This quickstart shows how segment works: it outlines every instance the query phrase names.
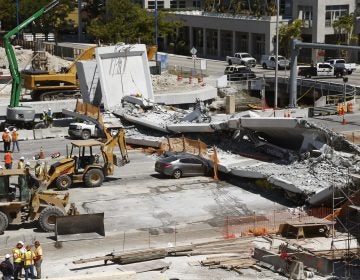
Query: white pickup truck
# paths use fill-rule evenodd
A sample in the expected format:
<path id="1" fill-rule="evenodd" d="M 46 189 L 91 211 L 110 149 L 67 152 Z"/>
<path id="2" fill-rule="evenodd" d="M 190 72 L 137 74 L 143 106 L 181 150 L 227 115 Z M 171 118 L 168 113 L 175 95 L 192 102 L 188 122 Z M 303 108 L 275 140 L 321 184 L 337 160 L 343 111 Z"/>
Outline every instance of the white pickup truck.
<path id="1" fill-rule="evenodd" d="M 351 76 L 352 72 L 356 71 L 356 64 L 354 63 L 345 63 L 347 62 L 343 59 L 328 59 L 326 62 L 330 63 L 332 65 L 336 68 L 344 68 L 349 76 L 350 74 Z"/>
<path id="2" fill-rule="evenodd" d="M 70 137 L 78 139 L 88 140 L 92 137 L 100 137 L 100 133 L 101 133 L 97 128 L 95 124 L 88 122 L 74 122 L 69 125 L 68 133 Z"/>
<path id="3" fill-rule="evenodd" d="M 256 59 L 252 57 L 249 53 L 244 53 L 238 52 L 240 53 L 235 53 L 233 57 L 229 56 L 226 57 L 226 60 L 229 65 L 236 64 L 244 65 L 246 66 L 255 67 L 256 65 Z"/>

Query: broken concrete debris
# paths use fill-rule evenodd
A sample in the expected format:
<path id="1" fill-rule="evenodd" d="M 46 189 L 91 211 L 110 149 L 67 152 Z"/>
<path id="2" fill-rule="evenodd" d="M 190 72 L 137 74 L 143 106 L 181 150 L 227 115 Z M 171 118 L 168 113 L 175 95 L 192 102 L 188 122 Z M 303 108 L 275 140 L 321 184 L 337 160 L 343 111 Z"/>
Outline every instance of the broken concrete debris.
<path id="1" fill-rule="evenodd" d="M 183 134 L 190 138 L 202 140 L 210 146 L 217 145 L 220 171 L 245 178 L 266 180 L 274 187 L 282 189 L 288 197 L 301 203 L 306 201 L 312 205 L 318 205 L 325 202 L 329 197 L 331 187 L 341 188 L 352 183 L 348 173 L 358 173 L 360 169 L 358 163 L 359 147 L 350 143 L 341 136 L 329 130 L 310 123 L 304 119 L 275 117 L 262 117 L 251 111 L 225 115 L 211 113 L 209 107 L 199 100 L 211 99 L 215 97 L 204 98 L 199 95 L 189 98 L 189 91 L 203 91 L 205 87 L 179 83 L 174 75 L 168 73 L 159 77 L 150 77 L 145 45 L 139 45 L 121 45 L 97 48 L 96 65 L 83 72 L 86 82 L 85 91 L 90 102 L 96 102 L 97 90 L 101 85 L 102 98 L 105 108 L 123 120 L 125 124 L 135 126 L 128 129 L 127 136 L 129 144 L 159 147 L 165 137 Z M 160 98 L 169 98 L 161 104 L 173 104 L 194 103 L 194 109 L 186 110 L 158 104 L 160 99 L 156 99 L 152 83 Z M 234 91 L 223 89 L 221 93 L 223 97 L 230 95 L 247 102 L 246 98 Z M 172 93 L 168 86 L 172 83 L 178 83 L 177 89 Z M 167 94 L 162 93 L 167 88 Z"/>
<path id="2" fill-rule="evenodd" d="M 121 117 L 137 127 L 128 131 L 129 139 L 134 138 L 136 143 L 147 141 L 155 147 L 159 147 L 159 142 L 163 141 L 164 136 L 175 134 L 184 134 L 191 138 L 200 139 L 210 146 L 217 145 L 219 168 L 221 172 L 252 179 L 265 179 L 275 187 L 282 189 L 288 197 L 301 203 L 307 202 L 315 206 L 326 202 L 329 198 L 331 187 L 341 188 L 352 182 L 348 177 L 348 173 L 358 173 L 360 169 L 358 163 L 358 148 L 347 141 L 342 136 L 311 124 L 302 119 L 286 118 L 262 118 L 252 112 L 244 112 L 231 115 L 212 115 L 199 103 L 195 104 L 194 110 L 183 110 L 165 106 L 157 105 L 145 108 L 137 104 L 127 102 L 122 110 L 117 112 Z"/>

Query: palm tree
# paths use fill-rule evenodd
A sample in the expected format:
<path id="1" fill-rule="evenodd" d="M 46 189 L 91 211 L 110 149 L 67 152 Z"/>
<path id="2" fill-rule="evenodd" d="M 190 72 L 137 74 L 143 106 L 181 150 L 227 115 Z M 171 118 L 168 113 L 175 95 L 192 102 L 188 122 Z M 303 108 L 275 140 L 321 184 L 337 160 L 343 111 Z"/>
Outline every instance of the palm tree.
<path id="1" fill-rule="evenodd" d="M 343 15 L 334 21 L 332 25 L 336 34 L 340 34 L 339 35 L 338 43 L 340 44 L 344 43 L 348 45 L 350 45 L 351 41 L 353 41 L 357 39 L 353 34 L 354 28 L 354 13 L 349 13 L 351 14 L 347 14 Z M 343 53 L 347 60 L 349 57 L 349 53 L 348 51 L 344 51 L 344 53 Z M 343 34 L 345 36 L 345 40 L 343 41 L 342 42 L 341 38 Z"/>

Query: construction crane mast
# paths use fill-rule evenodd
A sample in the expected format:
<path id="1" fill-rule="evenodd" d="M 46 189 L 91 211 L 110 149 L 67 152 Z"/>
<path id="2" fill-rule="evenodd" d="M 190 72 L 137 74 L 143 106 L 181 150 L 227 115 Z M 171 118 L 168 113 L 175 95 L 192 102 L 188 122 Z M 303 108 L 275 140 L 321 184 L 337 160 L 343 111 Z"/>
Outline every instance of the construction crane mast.
<path id="1" fill-rule="evenodd" d="M 25 126 L 32 125 L 34 121 L 35 117 L 35 111 L 30 107 L 23 106 L 19 106 L 20 97 L 21 93 L 21 76 L 16 58 L 15 53 L 11 44 L 10 40 L 18 33 L 31 23 L 40 17 L 59 4 L 60 0 L 55 0 L 50 3 L 39 10 L 27 19 L 10 31 L 4 36 L 4 45 L 7 58 L 9 63 L 9 67 L 12 78 L 12 87 L 11 92 L 10 103 L 7 109 L 7 122 L 17 125 L 21 126 Z"/>

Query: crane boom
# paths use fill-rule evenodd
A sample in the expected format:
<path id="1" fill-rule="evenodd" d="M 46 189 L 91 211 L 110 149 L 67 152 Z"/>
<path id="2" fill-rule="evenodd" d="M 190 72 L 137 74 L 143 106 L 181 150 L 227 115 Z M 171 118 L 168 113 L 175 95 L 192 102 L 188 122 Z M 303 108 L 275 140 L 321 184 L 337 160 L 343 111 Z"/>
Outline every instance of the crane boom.
<path id="1" fill-rule="evenodd" d="M 19 70 L 18 65 L 14 51 L 10 42 L 11 38 L 35 20 L 59 4 L 60 0 L 54 0 L 47 5 L 43 7 L 27 19 L 10 31 L 4 36 L 4 45 L 7 58 L 9 63 L 9 67 L 12 78 L 12 87 L 9 107 L 13 108 L 14 107 L 18 107 L 19 105 L 21 90 L 21 78 Z"/>

